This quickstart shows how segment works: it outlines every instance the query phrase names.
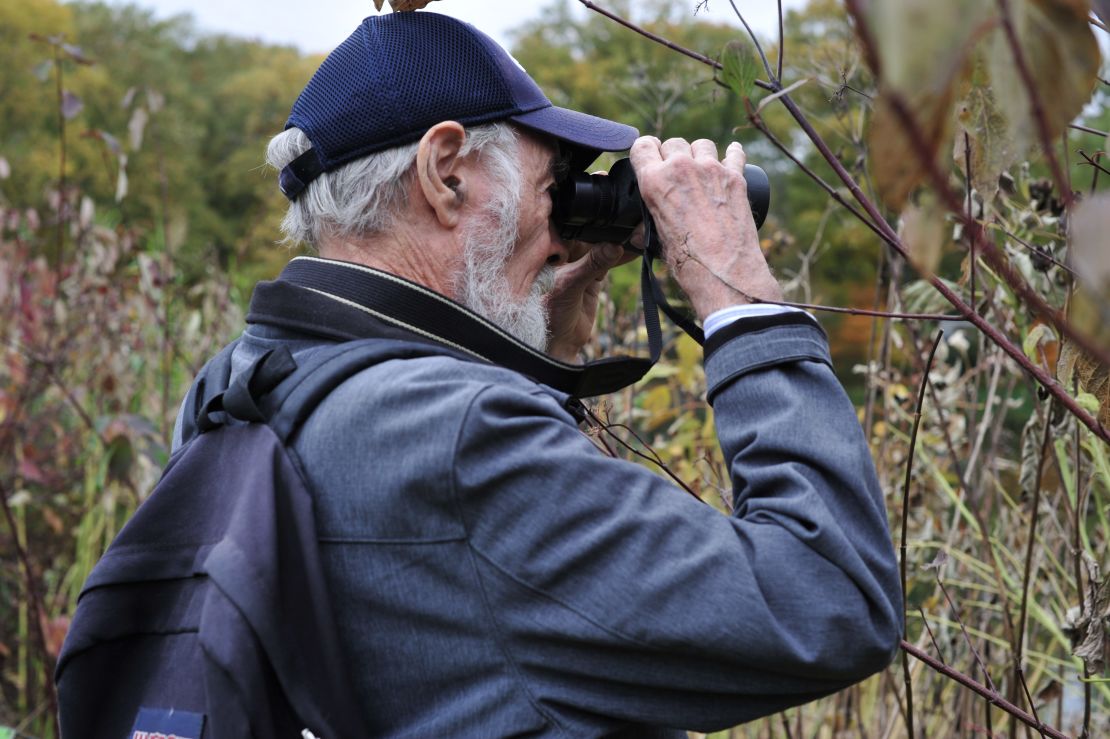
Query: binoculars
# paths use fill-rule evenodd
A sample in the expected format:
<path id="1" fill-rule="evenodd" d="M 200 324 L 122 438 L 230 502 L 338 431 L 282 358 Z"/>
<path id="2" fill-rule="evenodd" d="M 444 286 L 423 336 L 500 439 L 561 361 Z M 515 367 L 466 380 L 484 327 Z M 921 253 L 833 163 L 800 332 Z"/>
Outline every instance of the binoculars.
<path id="1" fill-rule="evenodd" d="M 562 239 L 593 243 L 608 242 L 622 244 L 628 240 L 635 229 L 643 220 L 645 212 L 633 169 L 628 158 L 616 161 L 607 175 L 572 174 L 560 183 L 553 196 L 553 209 L 552 218 Z M 748 199 L 757 229 L 761 227 L 767 215 L 770 199 L 770 184 L 767 174 L 759 166 L 746 164 L 744 170 Z"/>

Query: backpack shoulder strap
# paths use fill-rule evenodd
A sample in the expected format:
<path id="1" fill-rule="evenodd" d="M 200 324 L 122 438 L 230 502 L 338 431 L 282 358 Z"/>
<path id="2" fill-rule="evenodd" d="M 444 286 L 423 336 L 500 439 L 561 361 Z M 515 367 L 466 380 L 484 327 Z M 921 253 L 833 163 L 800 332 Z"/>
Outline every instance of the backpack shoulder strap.
<path id="1" fill-rule="evenodd" d="M 181 431 L 180 442 L 182 446 L 195 437 L 200 431 L 197 423 L 201 412 L 213 397 L 225 391 L 230 383 L 233 351 L 240 341 L 236 339 L 227 345 L 204 365 L 191 385 L 180 410 Z"/>

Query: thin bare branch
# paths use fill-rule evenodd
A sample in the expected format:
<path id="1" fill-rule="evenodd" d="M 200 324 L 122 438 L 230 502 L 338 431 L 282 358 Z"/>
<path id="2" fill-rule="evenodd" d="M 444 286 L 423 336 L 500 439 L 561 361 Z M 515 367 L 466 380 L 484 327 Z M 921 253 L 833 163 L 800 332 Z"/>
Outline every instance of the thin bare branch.
<path id="1" fill-rule="evenodd" d="M 1033 716 L 1008 701 L 999 694 L 962 673 L 942 663 L 907 641 L 901 640 L 901 648 L 939 673 L 955 681 L 974 692 L 1018 720 L 1040 732 L 1051 739 L 1071 739 L 1067 735 L 1056 729 L 1043 723 Z"/>
<path id="2" fill-rule="evenodd" d="M 760 43 L 758 38 L 736 5 L 734 0 L 728 0 L 734 12 L 747 32 L 755 47 L 767 74 L 773 86 L 779 86 L 779 79 L 773 72 L 768 59 Z"/>
<path id="3" fill-rule="evenodd" d="M 785 48 L 785 40 L 783 22 L 783 15 L 782 0 L 777 0 L 778 39 L 777 64 L 776 78 L 781 83 L 782 78 Z"/>
<path id="4" fill-rule="evenodd" d="M 926 389 L 929 384 L 929 375 L 936 352 L 943 337 L 943 331 L 938 331 L 924 368 L 919 388 L 909 445 L 903 491 L 900 542 L 900 571 L 903 613 L 908 610 L 907 565 L 907 532 L 908 528 L 910 488 L 912 479 L 914 455 Z M 906 715 L 907 737 L 916 737 L 914 729 L 913 694 L 910 668 L 907 654 L 903 653 L 902 665 L 906 694 Z"/>
<path id="5" fill-rule="evenodd" d="M 1078 153 L 1085 159 L 1087 164 L 1099 171 L 1106 174 L 1110 174 L 1110 170 L 1103 166 L 1095 159 L 1091 157 L 1083 150 L 1079 150 Z"/>
<path id="6" fill-rule="evenodd" d="M 1078 124 L 1069 124 L 1069 128 L 1105 138 L 1110 136 L 1110 133 Z"/>
<path id="7" fill-rule="evenodd" d="M 930 638 L 932 644 L 937 653 L 938 659 L 943 663 L 944 663 L 942 651 L 930 626 L 926 615 L 923 608 L 919 607 L 918 610 L 925 628 Z"/>

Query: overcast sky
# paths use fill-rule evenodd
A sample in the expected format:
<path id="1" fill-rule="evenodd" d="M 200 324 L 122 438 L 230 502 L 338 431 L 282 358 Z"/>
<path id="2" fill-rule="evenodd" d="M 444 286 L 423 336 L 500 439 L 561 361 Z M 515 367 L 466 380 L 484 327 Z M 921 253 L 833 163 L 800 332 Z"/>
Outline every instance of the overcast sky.
<path id="1" fill-rule="evenodd" d="M 306 52 L 327 52 L 343 41 L 366 15 L 375 13 L 371 0 L 229 0 L 110 0 L 114 4 L 134 4 L 152 9 L 159 18 L 188 13 L 195 17 L 200 30 L 227 33 L 274 43 L 294 45 Z M 505 45 L 509 45 L 508 31 L 539 15 L 539 10 L 552 0 L 440 0 L 430 4 L 428 9 L 454 16 L 472 23 Z M 775 3 L 770 0 L 734 0 L 746 19 L 762 36 L 770 37 L 777 33 Z M 728 0 L 711 0 L 705 16 L 708 20 L 735 23 L 736 19 Z M 784 8 L 797 8 L 805 5 L 805 0 L 783 0 Z M 587 12 L 576 0 L 555 0 L 575 7 L 583 14 Z M 695 0 L 675 0 L 693 11 Z"/>

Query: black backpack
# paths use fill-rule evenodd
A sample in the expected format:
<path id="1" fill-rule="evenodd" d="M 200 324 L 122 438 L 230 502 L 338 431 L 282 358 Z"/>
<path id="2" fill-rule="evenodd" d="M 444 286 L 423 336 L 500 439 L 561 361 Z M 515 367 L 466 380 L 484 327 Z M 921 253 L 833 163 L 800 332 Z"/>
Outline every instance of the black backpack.
<path id="1" fill-rule="evenodd" d="M 86 582 L 55 670 L 62 737 L 225 739 L 251 736 L 332 739 L 365 735 L 360 711 L 351 690 L 319 559 L 312 496 L 287 445 L 326 394 L 361 369 L 386 360 L 455 353 L 441 346 L 370 338 L 331 346 L 314 352 L 299 368 L 285 347 L 269 351 L 229 385 L 232 344 L 203 368 L 184 403 L 183 445 L 175 452 L 155 489 L 115 539 Z"/>

